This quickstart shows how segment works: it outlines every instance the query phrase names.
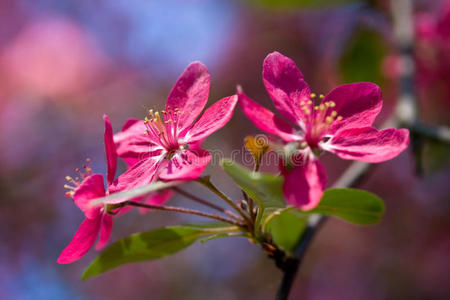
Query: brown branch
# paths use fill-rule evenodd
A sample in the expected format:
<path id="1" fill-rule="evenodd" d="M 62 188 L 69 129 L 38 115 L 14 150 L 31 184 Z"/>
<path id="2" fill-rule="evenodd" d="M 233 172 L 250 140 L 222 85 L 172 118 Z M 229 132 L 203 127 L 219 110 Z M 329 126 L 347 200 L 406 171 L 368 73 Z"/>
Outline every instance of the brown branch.
<path id="1" fill-rule="evenodd" d="M 213 219 L 227 223 L 242 227 L 245 226 L 245 223 L 226 218 L 216 214 L 212 214 L 196 210 L 177 207 L 167 206 L 161 206 L 141 203 L 133 201 L 126 201 L 120 204 L 120 206 L 131 206 L 159 210 L 175 212 L 200 216 Z"/>

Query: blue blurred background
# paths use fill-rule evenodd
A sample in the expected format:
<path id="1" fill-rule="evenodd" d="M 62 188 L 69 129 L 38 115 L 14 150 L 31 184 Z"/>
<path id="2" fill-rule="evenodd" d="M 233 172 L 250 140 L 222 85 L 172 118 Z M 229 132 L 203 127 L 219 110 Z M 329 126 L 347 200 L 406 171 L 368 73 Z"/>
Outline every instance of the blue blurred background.
<path id="1" fill-rule="evenodd" d="M 117 131 L 128 117 L 143 118 L 149 108 L 163 109 L 167 95 L 178 76 L 190 62 L 198 60 L 207 65 L 212 77 L 209 104 L 235 92 L 235 85 L 241 84 L 249 96 L 271 107 L 261 79 L 262 61 L 267 54 L 276 50 L 294 59 L 315 92 L 326 93 L 338 84 L 357 81 L 374 81 L 383 88 L 385 109 L 377 122 L 381 124 L 391 113 L 398 93 L 396 66 L 397 55 L 392 39 L 388 1 L 352 2 L 343 6 L 306 8 L 295 5 L 278 6 L 257 3 L 271 1 L 183 0 L 150 1 L 146 0 L 85 1 L 63 0 L 1 0 L 0 7 L 0 299 L 273 299 L 282 274 L 259 248 L 242 238 L 221 239 L 195 245 L 180 253 L 158 261 L 125 266 L 85 282 L 80 281 L 82 271 L 96 255 L 95 249 L 75 264 L 57 265 L 56 258 L 73 236 L 84 215 L 64 194 L 64 177 L 71 174 L 89 157 L 95 172 L 105 172 L 102 115 L 107 113 Z M 448 272 L 450 268 L 450 169 L 448 148 L 428 142 L 422 157 L 424 176 L 416 176 L 414 158 L 410 150 L 393 160 L 375 167 L 362 187 L 379 194 L 386 202 L 387 211 L 382 223 L 372 227 L 358 227 L 336 220 L 329 221 L 315 240 L 297 277 L 291 299 L 450 299 Z M 448 2 L 437 1 L 416 1 L 417 43 L 416 58 L 420 71 L 416 80 L 423 119 L 432 124 L 449 125 L 450 14 L 442 13 Z M 199 219 L 159 212 L 141 215 L 134 211 L 116 220 L 111 241 L 136 232 Z M 231 124 L 206 140 L 206 149 L 222 149 L 227 156 L 233 149 L 242 147 L 244 136 L 259 133 L 237 108 Z M 217 184 L 237 199 L 241 196 L 217 165 L 212 165 L 206 170 Z M 325 155 L 324 159 L 331 183 L 345 168 L 347 163 Z M 188 184 L 187 190 L 217 202 L 213 195 L 194 184 Z M 170 204 L 197 207 L 181 197 L 173 197 Z"/>

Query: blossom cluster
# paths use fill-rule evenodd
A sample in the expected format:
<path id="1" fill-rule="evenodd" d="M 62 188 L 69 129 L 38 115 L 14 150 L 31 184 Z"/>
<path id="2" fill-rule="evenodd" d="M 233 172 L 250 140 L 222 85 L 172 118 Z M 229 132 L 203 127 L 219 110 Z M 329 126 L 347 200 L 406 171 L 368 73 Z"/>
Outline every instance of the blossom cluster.
<path id="1" fill-rule="evenodd" d="M 130 208 L 114 204 L 92 205 L 93 200 L 112 194 L 129 190 L 160 181 L 164 182 L 175 181 L 184 183 L 199 178 L 211 160 L 211 154 L 201 147 L 203 141 L 210 135 L 227 124 L 231 118 L 237 103 L 256 127 L 272 135 L 271 148 L 278 148 L 280 174 L 284 179 L 283 192 L 286 203 L 302 210 L 310 210 L 317 206 L 323 194 L 327 179 L 326 172 L 320 161 L 321 153 L 328 151 L 343 159 L 377 163 L 394 158 L 408 146 L 409 132 L 405 129 L 391 129 L 377 130 L 372 125 L 382 106 L 382 96 L 379 87 L 371 83 L 355 83 L 338 86 L 325 96 L 312 93 L 300 71 L 292 60 L 275 51 L 267 56 L 263 64 L 263 81 L 269 95 L 283 119 L 251 99 L 238 86 L 236 94 L 217 101 L 201 114 L 208 100 L 210 77 L 206 67 L 198 62 L 191 63 L 180 77 L 170 93 L 164 110 L 159 112 L 152 109 L 144 120 L 128 120 L 119 133 L 114 134 L 108 117 L 104 115 L 105 129 L 104 140 L 107 165 L 106 188 L 102 174 L 94 174 L 89 166 L 85 166 L 77 178 L 67 177 L 69 190 L 67 194 L 84 213 L 85 218 L 72 240 L 58 258 L 58 263 L 70 263 L 84 256 L 99 238 L 96 249 L 101 249 L 109 240 L 113 223 L 113 217 L 127 212 Z M 172 194 L 169 188 L 134 200 L 143 203 L 162 205 L 169 200 Z M 128 170 L 119 176 L 115 176 L 118 156 L 126 162 Z"/>

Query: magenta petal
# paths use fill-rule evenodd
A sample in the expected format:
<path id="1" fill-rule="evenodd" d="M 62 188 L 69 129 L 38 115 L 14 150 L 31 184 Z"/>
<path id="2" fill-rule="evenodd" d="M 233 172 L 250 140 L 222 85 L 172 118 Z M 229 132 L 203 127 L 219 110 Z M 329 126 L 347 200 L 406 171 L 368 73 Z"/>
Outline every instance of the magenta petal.
<path id="1" fill-rule="evenodd" d="M 255 126 L 264 131 L 268 133 L 276 135 L 280 137 L 284 140 L 288 142 L 290 141 L 299 140 L 300 136 L 293 134 L 294 128 L 288 123 L 274 114 L 270 111 L 251 99 L 242 92 L 240 88 L 238 88 L 238 92 L 239 102 L 240 106 L 247 117 L 253 122 Z"/>
<path id="2" fill-rule="evenodd" d="M 159 178 L 163 180 L 193 180 L 198 178 L 209 163 L 211 159 L 211 155 L 206 151 L 202 149 L 192 150 L 193 149 L 189 150 L 180 151 L 173 156 L 170 160 L 164 160 L 160 170 Z"/>
<path id="3" fill-rule="evenodd" d="M 73 197 L 75 203 L 85 214 L 86 218 L 93 219 L 97 218 L 100 212 L 98 207 L 92 207 L 88 204 L 92 201 L 91 200 L 103 197 L 105 196 L 105 192 L 103 176 L 100 174 L 94 174 L 85 178 L 81 184 L 75 189 Z"/>
<path id="4" fill-rule="evenodd" d="M 112 216 L 111 216 L 107 214 L 103 214 L 101 222 L 100 231 L 100 238 L 98 242 L 95 247 L 96 250 L 99 250 L 103 248 L 107 243 L 110 237 L 112 230 L 113 220 Z"/>
<path id="5" fill-rule="evenodd" d="M 114 135 L 114 139 L 117 149 L 117 153 L 121 158 L 125 160 L 130 167 L 140 160 L 161 154 L 161 147 L 153 141 L 151 140 L 150 136 L 144 134 L 147 129 L 143 121 L 130 119 L 125 124 L 123 127 L 123 131 Z"/>
<path id="6" fill-rule="evenodd" d="M 354 128 L 340 131 L 331 139 L 330 144 L 324 146 L 323 148 L 332 152 L 344 159 L 356 160 L 373 163 L 381 162 L 392 159 L 398 155 L 408 146 L 409 140 L 409 131 L 406 129 L 387 129 L 379 131 L 372 127 L 365 127 L 363 128 Z"/>
<path id="7" fill-rule="evenodd" d="M 289 172 L 284 171 L 283 173 L 285 180 L 283 187 L 283 192 L 287 202 L 292 205 L 304 210 L 310 210 L 317 206 L 323 194 L 325 186 L 327 180 L 326 173 L 320 161 L 316 160 L 313 160 L 308 163 L 296 166 Z"/>
<path id="8" fill-rule="evenodd" d="M 215 103 L 205 111 L 199 119 L 187 133 L 186 136 L 186 142 L 190 143 L 194 143 L 200 141 L 204 139 L 214 132 L 221 128 L 229 121 L 233 114 L 234 109 L 238 99 L 236 95 L 232 95 L 234 96 L 227 97 L 220 100 Z"/>
<path id="9" fill-rule="evenodd" d="M 72 240 L 69 244 L 62 252 L 57 260 L 57 263 L 64 264 L 71 263 L 79 259 L 86 254 L 95 242 L 98 236 L 100 228 L 101 221 L 101 217 L 93 219 L 86 218 L 80 226 L 74 236 Z"/>
<path id="10" fill-rule="evenodd" d="M 194 62 L 189 65 L 180 77 L 171 91 L 168 97 L 168 100 L 166 106 L 166 110 L 172 110 L 179 109 L 178 127 L 180 132 L 181 131 L 191 125 L 203 109 L 207 102 L 209 93 L 210 77 L 207 68 L 199 62 Z"/>
<path id="11" fill-rule="evenodd" d="M 340 130 L 358 127 L 362 127 L 371 126 L 382 107 L 382 96 L 380 88 L 376 85 L 372 83 L 360 82 L 362 83 L 355 83 L 342 85 L 334 89 L 324 98 L 323 102 L 332 101 L 336 104 L 335 108 L 329 109 L 329 114 L 333 110 L 337 112 L 337 116 L 342 116 L 342 121 L 335 120 L 330 127 L 329 133 L 332 134 Z"/>
<path id="12" fill-rule="evenodd" d="M 119 176 L 110 187 L 110 193 L 118 192 L 130 189 L 149 184 L 151 183 L 160 164 L 160 160 L 152 158 L 148 158 L 140 161 L 134 165 L 128 170 L 124 173 Z M 119 203 L 116 200 L 115 203 Z"/>
<path id="13" fill-rule="evenodd" d="M 273 52 L 266 57 L 263 66 L 263 77 L 265 86 L 275 106 L 280 113 L 291 122 L 298 124 L 305 120 L 306 116 L 300 106 L 301 101 L 308 101 L 311 93 L 307 84 L 304 80 L 302 74 L 293 61 L 289 58 L 277 52 Z"/>
<path id="14" fill-rule="evenodd" d="M 159 191 L 151 194 L 143 201 L 144 203 L 154 205 L 163 205 L 172 197 L 173 193 L 174 192 L 170 189 L 166 189 L 166 190 Z M 139 208 L 140 213 L 144 214 L 150 211 L 150 209 L 143 208 Z"/>
<path id="15" fill-rule="evenodd" d="M 113 182 L 115 176 L 117 164 L 117 154 L 116 149 L 113 138 L 113 131 L 111 123 L 106 113 L 103 118 L 105 123 L 104 141 L 105 145 L 105 151 L 107 163 L 107 179 L 109 185 Z"/>

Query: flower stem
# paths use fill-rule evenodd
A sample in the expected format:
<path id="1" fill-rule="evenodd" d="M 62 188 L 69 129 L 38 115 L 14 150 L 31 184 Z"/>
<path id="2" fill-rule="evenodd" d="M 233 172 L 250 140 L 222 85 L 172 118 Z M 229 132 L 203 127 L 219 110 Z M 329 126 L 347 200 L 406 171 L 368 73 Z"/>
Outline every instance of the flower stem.
<path id="1" fill-rule="evenodd" d="M 201 198 L 177 187 L 173 187 L 172 189 L 178 193 L 194 201 L 209 207 L 226 214 L 232 218 L 236 220 L 241 220 L 237 215 L 232 212 L 217 205 Z"/>
<path id="2" fill-rule="evenodd" d="M 250 228 L 253 226 L 253 222 L 235 203 L 217 188 L 208 180 L 207 181 L 200 179 L 195 180 L 207 188 L 218 196 L 228 204 L 242 216 Z"/>
<path id="3" fill-rule="evenodd" d="M 217 220 L 234 225 L 241 227 L 246 225 L 241 222 L 226 218 L 216 214 L 212 214 L 200 211 L 184 208 L 168 206 L 163 206 L 147 204 L 137 202 L 133 201 L 126 201 L 122 203 L 121 202 L 121 206 L 126 206 L 126 205 L 130 206 L 139 207 L 158 210 L 169 211 L 188 214 L 196 215 L 208 218 Z"/>

